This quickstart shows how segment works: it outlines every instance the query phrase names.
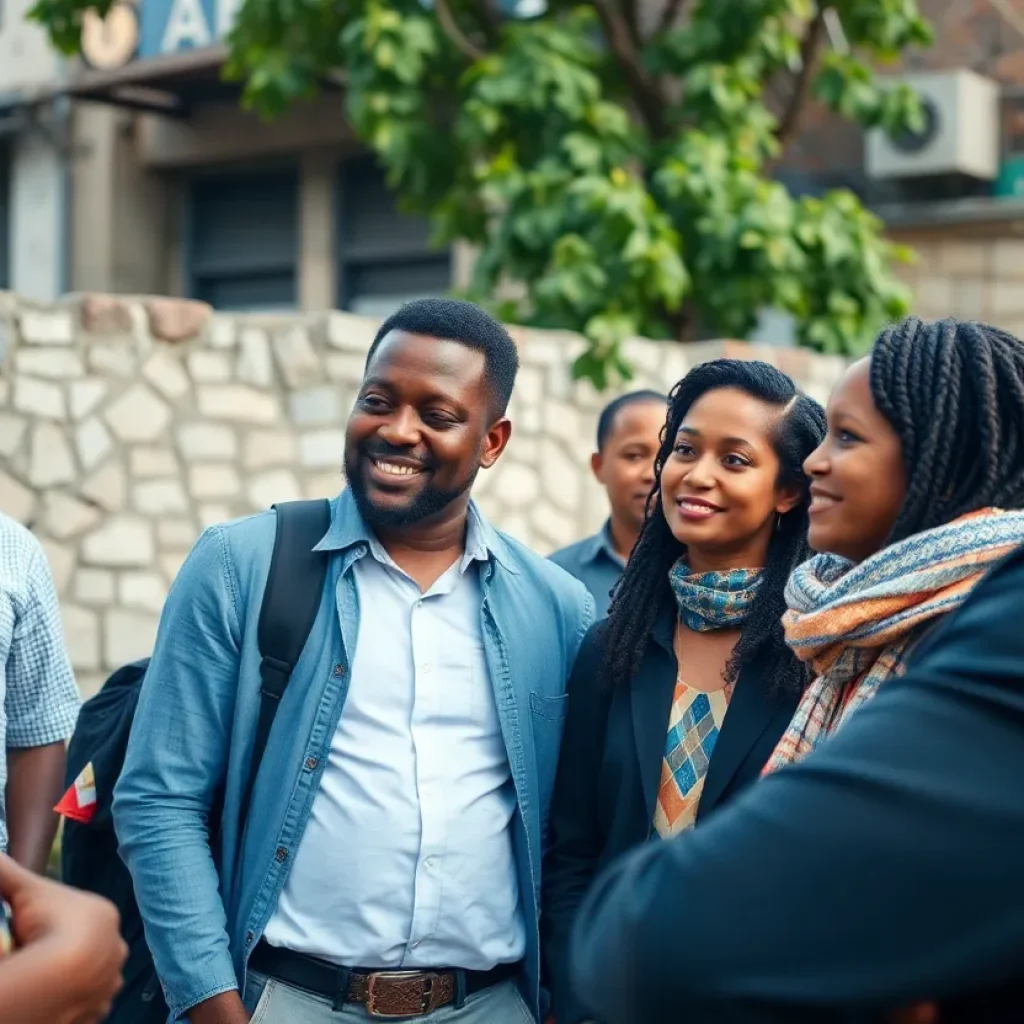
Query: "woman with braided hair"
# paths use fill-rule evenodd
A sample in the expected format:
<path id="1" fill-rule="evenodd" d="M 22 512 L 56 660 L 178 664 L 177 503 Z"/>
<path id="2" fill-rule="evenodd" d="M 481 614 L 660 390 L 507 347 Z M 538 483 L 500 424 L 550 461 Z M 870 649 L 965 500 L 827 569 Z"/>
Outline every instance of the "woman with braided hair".
<path id="1" fill-rule="evenodd" d="M 698 366 L 672 389 L 646 520 L 615 594 L 608 619 L 592 628 L 581 649 L 569 687 L 569 704 L 550 820 L 551 848 L 543 870 L 542 940 L 557 1024 L 576 1024 L 586 1016 L 568 982 L 568 948 L 573 919 L 594 875 L 608 861 L 651 838 L 676 836 L 755 781 L 794 711 L 807 680 L 806 669 L 786 647 L 781 625 L 786 580 L 807 554 L 809 491 L 801 465 L 825 434 L 824 411 L 781 372 L 765 363 L 718 360 Z"/>
<path id="2" fill-rule="evenodd" d="M 790 647 L 815 677 L 765 770 L 769 772 L 802 759 L 878 691 L 887 680 L 902 673 L 909 653 L 939 620 L 961 604 L 992 565 L 1024 540 L 1024 343 L 1005 332 L 983 324 L 949 319 L 931 324 L 909 318 L 879 334 L 870 356 L 854 364 L 838 382 L 828 403 L 828 436 L 804 463 L 811 482 L 810 545 L 819 554 L 796 570 L 786 591 L 785 635 Z"/>

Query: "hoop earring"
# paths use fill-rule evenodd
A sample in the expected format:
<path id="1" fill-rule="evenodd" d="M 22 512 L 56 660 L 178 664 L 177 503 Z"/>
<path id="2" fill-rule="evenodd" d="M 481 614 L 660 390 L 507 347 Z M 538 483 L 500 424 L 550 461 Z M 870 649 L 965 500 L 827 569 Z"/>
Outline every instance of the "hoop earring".
<path id="1" fill-rule="evenodd" d="M 782 528 L 783 518 L 782 514 L 778 513 L 776 518 L 776 522 L 775 527 L 776 532 L 780 532 Z"/>

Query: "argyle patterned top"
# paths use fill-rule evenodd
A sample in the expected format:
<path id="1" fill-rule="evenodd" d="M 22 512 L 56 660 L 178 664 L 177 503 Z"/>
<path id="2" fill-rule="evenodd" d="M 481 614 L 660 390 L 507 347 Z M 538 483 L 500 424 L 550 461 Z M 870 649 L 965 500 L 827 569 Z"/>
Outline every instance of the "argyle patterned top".
<path id="1" fill-rule="evenodd" d="M 669 719 L 666 746 L 654 819 L 654 827 L 661 838 L 671 838 L 694 825 L 708 767 L 728 706 L 732 690 L 731 685 L 710 693 L 692 689 L 679 678 L 676 685 Z"/>

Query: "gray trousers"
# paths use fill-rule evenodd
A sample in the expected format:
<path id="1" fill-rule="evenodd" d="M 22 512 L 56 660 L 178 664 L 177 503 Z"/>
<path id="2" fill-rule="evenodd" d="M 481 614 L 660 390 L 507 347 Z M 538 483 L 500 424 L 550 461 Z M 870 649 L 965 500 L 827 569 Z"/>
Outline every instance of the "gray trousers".
<path id="1" fill-rule="evenodd" d="M 252 1015 L 250 1024 L 357 1024 L 373 1020 L 362 1006 L 346 1005 L 338 1013 L 332 1010 L 331 1001 L 289 986 L 282 982 L 250 971 L 247 980 L 244 1004 Z M 460 1010 L 450 1005 L 425 1016 L 409 1019 L 416 1024 L 527 1024 L 536 1024 L 515 983 L 509 980 L 469 996 Z"/>

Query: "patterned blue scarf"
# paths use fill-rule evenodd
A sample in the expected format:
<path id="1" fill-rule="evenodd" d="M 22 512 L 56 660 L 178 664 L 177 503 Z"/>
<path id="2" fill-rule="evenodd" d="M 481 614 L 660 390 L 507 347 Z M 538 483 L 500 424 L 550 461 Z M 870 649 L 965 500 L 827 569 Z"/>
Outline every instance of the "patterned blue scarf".
<path id="1" fill-rule="evenodd" d="M 675 596 L 680 620 L 691 630 L 702 632 L 726 628 L 739 628 L 748 615 L 762 579 L 762 569 L 736 569 L 693 574 L 684 560 L 680 559 L 669 571 L 669 580 Z"/>

